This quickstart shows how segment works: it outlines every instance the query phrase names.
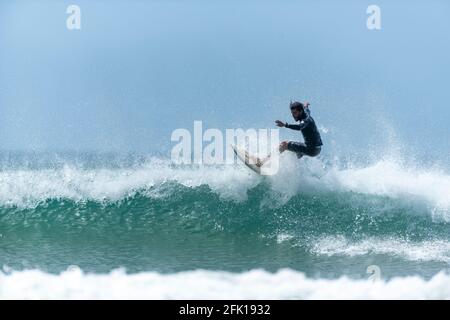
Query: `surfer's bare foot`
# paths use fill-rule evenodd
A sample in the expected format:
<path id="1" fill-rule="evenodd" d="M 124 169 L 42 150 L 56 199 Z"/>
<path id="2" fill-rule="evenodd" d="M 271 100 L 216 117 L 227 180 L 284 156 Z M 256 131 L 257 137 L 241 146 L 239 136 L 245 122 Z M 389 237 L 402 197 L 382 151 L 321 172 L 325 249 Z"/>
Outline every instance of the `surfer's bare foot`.
<path id="1" fill-rule="evenodd" d="M 283 151 L 287 150 L 288 146 L 288 142 L 286 141 L 284 141 L 280 143 L 279 149 L 280 153 L 285 152 Z"/>
<path id="2" fill-rule="evenodd" d="M 261 160 L 259 158 L 257 161 L 257 166 L 260 167 L 264 165 L 268 160 L 270 160 L 271 155 L 268 155 L 267 157 Z"/>

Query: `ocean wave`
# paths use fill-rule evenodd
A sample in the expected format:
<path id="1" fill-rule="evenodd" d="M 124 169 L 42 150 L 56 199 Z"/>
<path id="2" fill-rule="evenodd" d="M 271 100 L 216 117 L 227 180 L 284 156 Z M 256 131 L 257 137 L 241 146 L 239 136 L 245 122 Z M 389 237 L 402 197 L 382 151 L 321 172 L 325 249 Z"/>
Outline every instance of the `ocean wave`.
<path id="1" fill-rule="evenodd" d="M 277 175 L 268 177 L 259 177 L 242 166 L 207 166 L 175 167 L 170 161 L 154 159 L 138 166 L 118 168 L 107 168 L 85 169 L 70 165 L 49 169 L 16 169 L 12 170 L 4 169 L 0 172 L 0 206 L 34 207 L 50 199 L 64 199 L 78 202 L 83 201 L 112 202 L 135 196 L 138 192 L 154 198 L 162 195 L 156 187 L 166 182 L 172 181 L 187 187 L 207 186 L 222 198 L 237 201 L 247 201 L 247 192 L 263 182 L 267 183 L 271 193 L 270 203 L 284 204 L 297 194 L 315 194 L 320 196 L 324 193 L 339 193 L 348 192 L 366 195 L 386 197 L 423 208 L 434 218 L 450 221 L 450 176 L 444 172 L 430 170 L 426 171 L 405 167 L 393 161 L 382 161 L 366 167 L 341 169 L 334 167 L 325 168 L 323 163 L 315 159 L 309 159 L 301 163 L 287 156 L 283 161 L 283 165 Z M 171 191 L 164 189 L 165 195 Z"/>
<path id="2" fill-rule="evenodd" d="M 36 270 L 16 271 L 5 273 L 0 271 L 0 299 L 450 299 L 450 275 L 440 272 L 428 280 L 417 276 L 397 277 L 388 281 L 368 279 L 357 280 L 344 277 L 337 279 L 315 279 L 306 277 L 303 273 L 289 269 L 281 269 L 277 272 L 273 273 L 257 269 L 241 273 L 199 270 L 168 274 L 162 274 L 155 272 L 147 272 L 128 274 L 123 270 L 115 270 L 108 274 L 88 274 L 77 268 L 73 267 L 57 275 Z"/>

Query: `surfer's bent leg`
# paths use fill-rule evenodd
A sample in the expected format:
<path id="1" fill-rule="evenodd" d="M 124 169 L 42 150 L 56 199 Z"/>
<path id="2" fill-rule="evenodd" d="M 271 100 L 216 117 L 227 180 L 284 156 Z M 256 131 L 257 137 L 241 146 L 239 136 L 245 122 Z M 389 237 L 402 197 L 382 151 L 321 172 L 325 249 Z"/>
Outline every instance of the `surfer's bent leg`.
<path id="1" fill-rule="evenodd" d="M 309 147 L 307 146 L 303 143 L 299 142 L 289 141 L 287 145 L 287 150 L 291 151 L 296 153 L 298 158 L 304 157 L 302 156 L 304 155 L 308 155 L 306 156 L 314 157 L 318 155 L 321 151 L 321 147 L 320 146 L 314 147 Z"/>

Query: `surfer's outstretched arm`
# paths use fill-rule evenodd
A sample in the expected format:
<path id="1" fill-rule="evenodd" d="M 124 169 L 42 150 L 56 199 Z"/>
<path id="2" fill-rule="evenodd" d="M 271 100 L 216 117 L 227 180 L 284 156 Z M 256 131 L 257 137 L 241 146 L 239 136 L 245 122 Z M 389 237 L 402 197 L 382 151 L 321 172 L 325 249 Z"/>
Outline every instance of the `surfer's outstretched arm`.
<path id="1" fill-rule="evenodd" d="M 309 124 L 313 123 L 313 120 L 310 114 L 309 105 L 309 103 L 306 103 L 302 110 L 305 116 L 301 120 L 299 124 L 288 124 L 287 122 L 279 121 L 281 120 L 276 120 L 275 122 L 278 127 L 284 127 L 295 130 L 302 130 L 308 126 Z M 295 120 L 297 120 L 296 116 L 293 115 Z"/>
<path id="2" fill-rule="evenodd" d="M 301 120 L 299 124 L 291 124 L 285 123 L 285 127 L 290 129 L 297 130 L 301 130 L 308 126 L 312 121 L 312 119 L 310 115 L 310 111 L 309 108 L 305 108 L 304 110 L 306 117 L 302 120 Z"/>

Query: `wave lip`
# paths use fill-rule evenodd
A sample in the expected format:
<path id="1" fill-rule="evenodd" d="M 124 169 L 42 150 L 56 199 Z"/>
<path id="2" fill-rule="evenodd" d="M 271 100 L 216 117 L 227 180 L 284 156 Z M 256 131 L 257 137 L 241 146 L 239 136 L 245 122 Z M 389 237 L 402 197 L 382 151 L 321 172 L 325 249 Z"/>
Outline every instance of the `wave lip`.
<path id="1" fill-rule="evenodd" d="M 344 277 L 334 280 L 306 278 L 303 273 L 289 269 L 282 269 L 275 273 L 270 273 L 259 269 L 241 273 L 198 270 L 165 275 L 154 272 L 146 272 L 135 274 L 126 274 L 124 270 L 115 270 L 108 274 L 87 274 L 76 268 L 71 268 L 58 275 L 47 274 L 38 270 L 16 271 L 6 274 L 0 271 L 0 299 L 450 299 L 450 275 L 440 272 L 428 281 L 418 276 L 393 278 L 389 281 L 355 280 Z"/>
<path id="2" fill-rule="evenodd" d="M 446 173 L 435 170 L 426 170 L 401 166 L 398 162 L 383 160 L 373 165 L 357 169 L 351 169 L 336 171 L 331 175 L 327 175 L 327 179 L 331 185 L 337 185 L 341 189 L 366 194 L 385 196 L 398 199 L 418 205 L 424 203 L 434 217 L 450 221 L 450 176 Z"/>
<path id="3" fill-rule="evenodd" d="M 219 168 L 211 167 L 186 168 L 182 167 L 177 168 L 172 166 L 170 162 L 155 159 L 145 164 L 137 167 L 108 169 L 84 169 L 68 166 L 55 169 L 29 170 L 18 170 L 0 171 L 0 206 L 15 206 L 27 208 L 33 208 L 49 199 L 68 199 L 76 202 L 89 201 L 119 201 L 127 197 L 133 196 L 140 191 L 148 191 L 154 187 L 169 181 L 174 181 L 186 187 L 196 187 L 202 185 L 208 185 L 215 192 L 226 198 L 231 198 L 239 200 L 245 200 L 245 191 L 256 185 L 257 181 L 256 176 L 250 176 L 244 168 L 238 169 L 232 166 Z M 147 195 L 152 196 L 151 192 Z"/>

